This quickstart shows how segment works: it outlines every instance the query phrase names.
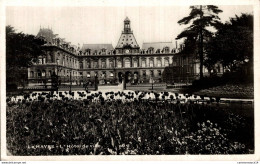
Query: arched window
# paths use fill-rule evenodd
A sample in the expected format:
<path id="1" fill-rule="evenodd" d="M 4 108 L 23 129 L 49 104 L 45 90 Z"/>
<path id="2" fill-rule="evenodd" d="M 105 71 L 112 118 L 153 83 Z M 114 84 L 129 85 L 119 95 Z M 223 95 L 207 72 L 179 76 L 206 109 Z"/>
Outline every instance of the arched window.
<path id="1" fill-rule="evenodd" d="M 64 67 L 65 65 L 65 57 L 63 57 L 62 64 Z"/>
<path id="2" fill-rule="evenodd" d="M 125 59 L 125 67 L 127 68 L 131 67 L 130 64 L 130 59 L 126 58 L 128 59 Z"/>
<path id="3" fill-rule="evenodd" d="M 117 67 L 120 68 L 122 67 L 122 63 L 121 60 L 118 60 L 117 63 Z"/>
<path id="4" fill-rule="evenodd" d="M 133 63 L 133 67 L 138 67 L 138 65 L 137 60 L 134 60 Z"/>
<path id="5" fill-rule="evenodd" d="M 39 58 L 38 63 L 41 64 L 42 64 L 42 58 Z"/>
<path id="6" fill-rule="evenodd" d="M 91 68 L 90 63 L 90 61 L 88 60 L 86 60 L 86 64 L 87 68 Z"/>
<path id="7" fill-rule="evenodd" d="M 146 67 L 146 62 L 143 58 L 142 63 L 142 67 Z"/>
<path id="8" fill-rule="evenodd" d="M 109 63 L 109 67 L 112 68 L 114 67 L 113 60 L 110 60 Z"/>
<path id="9" fill-rule="evenodd" d="M 44 69 L 42 72 L 42 77 L 45 77 L 46 75 L 46 71 Z"/>
<path id="10" fill-rule="evenodd" d="M 83 64 L 84 63 L 80 62 L 79 61 L 80 69 L 83 69 Z"/>
<path id="11" fill-rule="evenodd" d="M 42 77 L 42 74 L 40 70 L 37 71 L 37 76 L 40 77 Z"/>
<path id="12" fill-rule="evenodd" d="M 46 62 L 46 57 L 42 57 L 44 58 L 41 60 L 43 60 L 43 64 L 47 63 Z"/>
<path id="13" fill-rule="evenodd" d="M 106 68 L 106 61 L 104 60 L 102 60 L 101 65 L 102 68 Z"/>
<path id="14" fill-rule="evenodd" d="M 52 73 L 51 69 L 48 74 L 49 77 L 51 77 Z"/>
<path id="15" fill-rule="evenodd" d="M 154 63 L 153 59 L 150 59 L 149 61 L 149 65 L 150 67 L 154 67 Z"/>
<path id="16" fill-rule="evenodd" d="M 94 68 L 98 68 L 98 61 L 94 61 Z"/>
<path id="17" fill-rule="evenodd" d="M 161 59 L 158 59 L 157 62 L 157 67 L 161 67 L 162 66 L 162 62 Z"/>
<path id="18" fill-rule="evenodd" d="M 32 70 L 30 73 L 30 77 L 34 78 L 32 77 L 34 77 L 34 72 Z"/>

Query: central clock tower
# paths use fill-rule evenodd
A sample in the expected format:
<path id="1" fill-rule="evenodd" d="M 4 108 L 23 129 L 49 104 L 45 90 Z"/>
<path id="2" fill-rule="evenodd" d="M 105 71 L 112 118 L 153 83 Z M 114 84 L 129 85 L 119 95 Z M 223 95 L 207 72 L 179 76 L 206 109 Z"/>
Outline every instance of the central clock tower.
<path id="1" fill-rule="evenodd" d="M 119 40 L 115 49 L 116 49 L 116 54 L 129 54 L 138 53 L 140 49 L 140 48 L 133 34 L 133 30 L 132 32 L 130 24 L 131 23 L 128 17 L 126 17 L 126 19 L 124 21 L 124 28 L 121 35 Z"/>

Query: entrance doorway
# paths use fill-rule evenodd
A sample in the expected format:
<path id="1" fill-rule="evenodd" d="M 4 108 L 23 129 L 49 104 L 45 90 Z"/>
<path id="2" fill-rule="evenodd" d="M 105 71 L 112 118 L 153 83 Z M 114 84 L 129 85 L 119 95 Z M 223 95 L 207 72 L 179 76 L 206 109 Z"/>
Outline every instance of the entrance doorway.
<path id="1" fill-rule="evenodd" d="M 134 78 L 133 76 L 134 80 L 134 84 L 137 84 L 139 79 L 139 73 L 138 72 L 134 72 Z"/>
<path id="2" fill-rule="evenodd" d="M 127 71 L 125 74 L 125 81 L 126 83 L 130 83 L 132 78 L 131 79 L 131 75 L 132 75 L 130 71 Z"/>

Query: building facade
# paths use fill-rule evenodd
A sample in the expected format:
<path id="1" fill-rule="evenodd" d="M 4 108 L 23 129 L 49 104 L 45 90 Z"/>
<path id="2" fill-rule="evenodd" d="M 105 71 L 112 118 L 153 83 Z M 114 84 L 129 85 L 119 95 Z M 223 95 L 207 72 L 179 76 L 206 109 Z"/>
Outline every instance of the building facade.
<path id="1" fill-rule="evenodd" d="M 184 59 L 180 54 L 181 49 L 176 46 L 171 42 L 159 42 L 143 43 L 141 48 L 136 40 L 133 32 L 131 28 L 131 23 L 127 17 L 124 21 L 124 27 L 115 49 L 112 44 L 85 44 L 81 47 L 77 46 L 73 46 L 66 42 L 53 33 L 51 29 L 41 29 L 36 37 L 42 37 L 47 42 L 43 47 L 45 54 L 39 57 L 38 62 L 28 69 L 28 86 L 50 85 L 52 81 L 52 76 L 57 74 L 59 85 L 81 85 L 86 82 L 93 83 L 97 76 L 99 84 L 110 84 L 121 83 L 124 78 L 127 83 L 135 84 L 139 83 L 164 82 L 162 75 L 166 67 L 173 66 L 180 69 L 184 66 L 188 69 L 183 73 L 176 74 L 175 82 L 180 82 L 186 79 L 191 81 L 198 77 L 199 71 L 199 63 L 192 54 L 187 54 L 188 62 L 183 61 Z M 185 76 L 183 79 L 179 77 Z M 185 77 L 189 75 L 188 79 Z"/>

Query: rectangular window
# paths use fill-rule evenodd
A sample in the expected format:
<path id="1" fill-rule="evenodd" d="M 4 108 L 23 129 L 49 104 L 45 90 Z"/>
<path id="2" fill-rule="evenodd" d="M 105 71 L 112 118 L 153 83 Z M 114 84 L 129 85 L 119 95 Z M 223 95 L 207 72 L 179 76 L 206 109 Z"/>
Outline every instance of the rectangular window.
<path id="1" fill-rule="evenodd" d="M 128 68 L 130 67 L 130 60 L 126 60 L 125 63 L 125 67 Z"/>
<path id="2" fill-rule="evenodd" d="M 117 63 L 117 67 L 120 68 L 122 67 L 122 65 L 121 61 L 118 61 Z"/>
<path id="3" fill-rule="evenodd" d="M 134 67 L 137 67 L 137 61 L 134 61 Z"/>
<path id="4" fill-rule="evenodd" d="M 80 62 L 80 69 L 83 69 L 83 64 L 84 63 Z"/>
<path id="5" fill-rule="evenodd" d="M 162 66 L 162 64 L 161 60 L 158 60 L 157 62 L 157 66 L 160 67 Z"/>
<path id="6" fill-rule="evenodd" d="M 113 68 L 113 61 L 110 61 L 109 63 L 109 67 L 112 68 Z"/>
<path id="7" fill-rule="evenodd" d="M 142 67 L 146 67 L 146 65 L 145 60 L 142 60 Z"/>
<path id="8" fill-rule="evenodd" d="M 150 67 L 153 67 L 154 66 L 153 61 L 154 60 L 150 60 Z"/>
<path id="9" fill-rule="evenodd" d="M 90 63 L 91 62 L 87 61 L 87 68 L 90 68 Z"/>
<path id="10" fill-rule="evenodd" d="M 94 61 L 94 68 L 98 68 L 98 62 L 96 61 Z"/>
<path id="11" fill-rule="evenodd" d="M 106 64 L 105 61 L 102 61 L 102 68 L 106 68 Z"/>

